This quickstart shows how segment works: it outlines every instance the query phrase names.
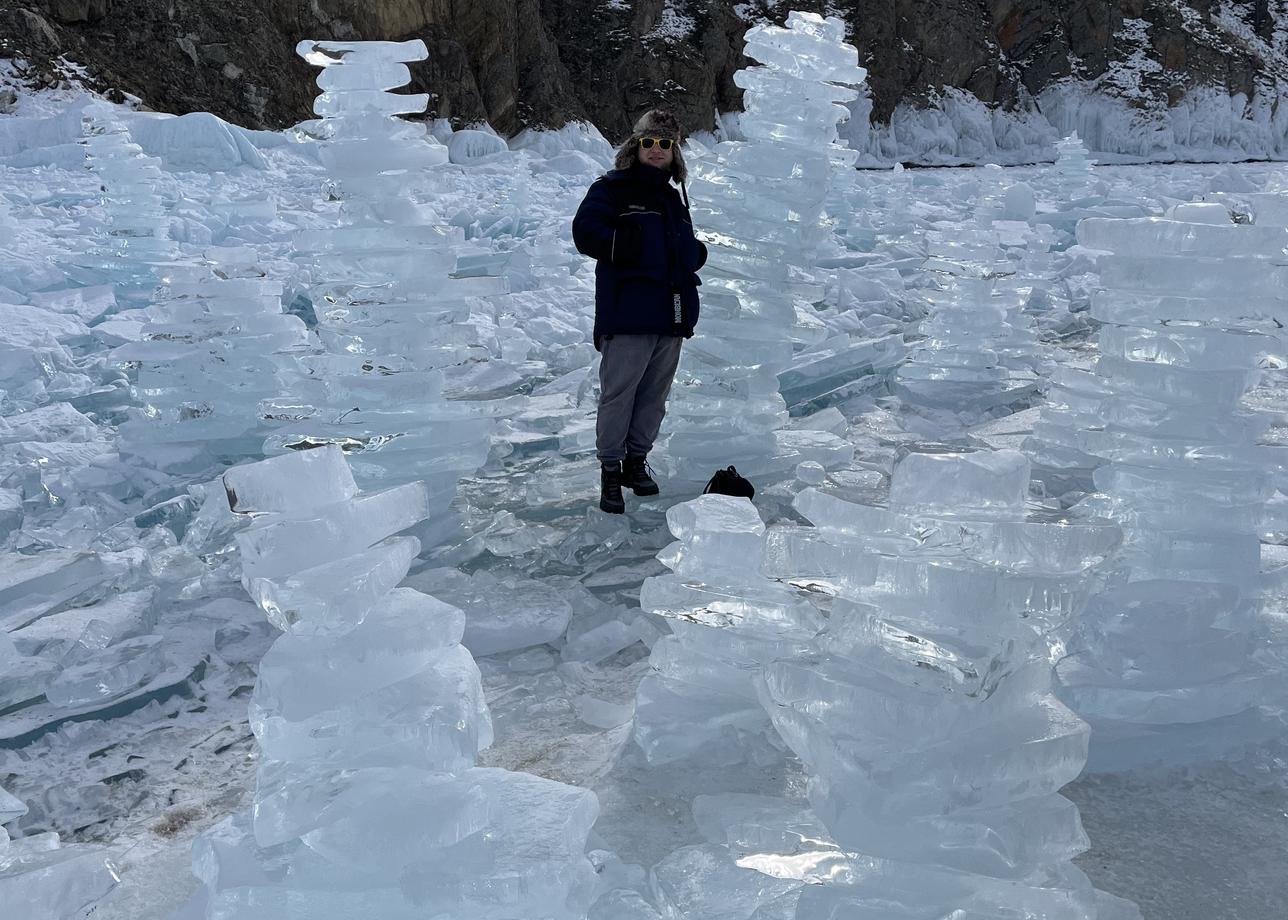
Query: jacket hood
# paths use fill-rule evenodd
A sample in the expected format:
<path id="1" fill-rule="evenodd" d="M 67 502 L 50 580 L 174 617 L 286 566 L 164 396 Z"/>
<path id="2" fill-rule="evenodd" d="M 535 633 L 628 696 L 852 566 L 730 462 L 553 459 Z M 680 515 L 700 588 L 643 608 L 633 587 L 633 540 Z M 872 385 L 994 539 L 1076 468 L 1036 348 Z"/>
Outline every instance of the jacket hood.
<path id="1" fill-rule="evenodd" d="M 678 121 L 673 114 L 665 110 L 651 110 L 639 119 L 631 135 L 620 145 L 615 154 L 614 170 L 628 169 L 637 159 L 637 144 L 640 137 L 647 136 L 668 137 L 675 141 L 671 169 L 671 177 L 678 183 L 683 183 L 687 178 L 687 168 L 680 147 L 680 131 Z"/>

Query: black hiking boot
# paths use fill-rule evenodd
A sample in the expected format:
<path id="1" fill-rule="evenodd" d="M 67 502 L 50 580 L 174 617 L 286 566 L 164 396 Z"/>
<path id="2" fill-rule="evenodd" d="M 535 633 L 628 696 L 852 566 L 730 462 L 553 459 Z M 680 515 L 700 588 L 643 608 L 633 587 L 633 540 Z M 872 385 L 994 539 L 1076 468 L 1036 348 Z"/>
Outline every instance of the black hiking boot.
<path id="1" fill-rule="evenodd" d="M 659 494 L 660 490 L 657 482 L 652 479 L 651 472 L 643 455 L 637 456 L 627 455 L 623 465 L 622 486 L 632 489 L 636 496 L 650 496 Z"/>
<path id="2" fill-rule="evenodd" d="M 599 507 L 602 511 L 612 514 L 622 514 L 625 510 L 625 504 L 622 492 L 622 464 L 618 462 L 603 462 L 601 466 L 601 495 Z"/>

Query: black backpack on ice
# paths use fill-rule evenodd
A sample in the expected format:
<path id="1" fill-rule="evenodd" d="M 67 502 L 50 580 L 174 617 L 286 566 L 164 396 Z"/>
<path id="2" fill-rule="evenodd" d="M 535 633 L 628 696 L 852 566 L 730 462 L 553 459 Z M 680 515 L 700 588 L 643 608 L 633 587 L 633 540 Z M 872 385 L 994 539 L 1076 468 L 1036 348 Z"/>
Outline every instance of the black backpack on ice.
<path id="1" fill-rule="evenodd" d="M 735 467 L 731 465 L 725 469 L 717 470 L 705 487 L 703 494 L 716 494 L 753 499 L 755 492 L 753 485 L 738 473 Z"/>

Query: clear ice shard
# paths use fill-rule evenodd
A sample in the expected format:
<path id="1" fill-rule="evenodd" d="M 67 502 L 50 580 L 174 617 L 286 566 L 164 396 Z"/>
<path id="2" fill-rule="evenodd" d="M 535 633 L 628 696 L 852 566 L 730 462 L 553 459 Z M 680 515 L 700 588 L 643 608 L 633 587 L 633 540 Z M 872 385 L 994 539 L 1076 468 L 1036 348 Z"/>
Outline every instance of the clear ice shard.
<path id="1" fill-rule="evenodd" d="M 209 920 L 321 920 L 369 916 L 398 920 L 440 915 L 481 920 L 575 920 L 584 916 L 595 890 L 595 872 L 586 856 L 586 839 L 599 811 L 590 791 L 525 774 L 474 766 L 478 751 L 491 744 L 492 730 L 478 667 L 463 645 L 467 617 L 459 609 L 409 587 L 399 587 L 420 545 L 414 538 L 391 535 L 431 513 L 419 482 L 371 494 L 357 491 L 339 446 L 292 453 L 229 470 L 222 483 L 229 505 L 254 520 L 239 536 L 246 587 L 267 616 L 284 631 L 261 662 L 249 716 L 261 753 L 253 813 L 231 817 L 205 834 L 194 847 L 193 866 L 206 888 L 194 905 Z"/>
<path id="2" fill-rule="evenodd" d="M 1283 449 L 1261 443 L 1272 419 L 1246 403 L 1249 391 L 1284 362 L 1280 329 L 1288 313 L 1281 275 L 1288 239 L 1283 228 L 1210 222 L 1208 210 L 1188 208 L 1166 219 L 1084 220 L 1077 229 L 1082 245 L 1101 250 L 1102 288 L 1094 297 L 1092 313 L 1102 323 L 1100 356 L 1091 371 L 1065 375 L 1051 394 L 1052 405 L 1026 445 L 1049 489 L 1095 492 L 1072 509 L 1075 514 L 1109 517 L 1121 523 L 1126 539 L 1117 563 L 1124 576 L 1094 599 L 1069 641 L 1070 651 L 1057 670 L 1060 697 L 1093 725 L 1089 768 L 1114 771 L 1150 763 L 1180 763 L 1229 756 L 1283 731 L 1280 653 L 1263 610 L 1261 534 L 1268 526 L 1268 505 L 1282 482 Z"/>
<path id="3" fill-rule="evenodd" d="M 465 616 L 463 644 L 476 656 L 496 654 L 556 641 L 564 635 L 573 613 L 571 606 L 558 589 L 537 580 L 512 577 L 499 577 L 485 570 L 468 574 L 453 569 L 432 569 L 419 572 L 408 580 L 408 584 L 442 599 L 460 608 Z"/>
<path id="4" fill-rule="evenodd" d="M 834 170 L 851 167 L 857 155 L 841 143 L 836 125 L 850 116 L 843 103 L 856 98 L 867 73 L 858 65 L 858 50 L 844 42 L 845 26 L 839 19 L 792 11 L 783 27 L 760 24 L 747 31 L 747 55 L 760 63 L 739 72 L 735 79 L 745 90 L 746 112 L 740 122 L 746 141 L 724 142 L 691 163 L 689 188 L 694 222 L 708 245 L 709 257 L 703 270 L 702 317 L 692 340 L 686 344 L 667 413 L 670 436 L 659 448 L 655 462 L 666 474 L 686 480 L 705 482 L 715 461 L 734 462 L 745 475 L 785 473 L 807 459 L 838 466 L 853 455 L 846 444 L 831 434 L 801 441 L 784 429 L 789 418 L 777 377 L 792 364 L 793 344 L 816 340 L 823 328 L 798 323 L 798 304 L 821 300 L 822 286 L 811 271 L 819 244 L 828 235 L 823 209 Z"/>
<path id="5" fill-rule="evenodd" d="M 1030 462 L 1017 450 L 958 454 L 911 453 L 897 466 L 891 484 L 889 501 L 891 510 L 907 515 L 930 514 L 961 516 L 977 520 L 996 518 L 1001 520 L 1022 518 L 1030 480 Z"/>

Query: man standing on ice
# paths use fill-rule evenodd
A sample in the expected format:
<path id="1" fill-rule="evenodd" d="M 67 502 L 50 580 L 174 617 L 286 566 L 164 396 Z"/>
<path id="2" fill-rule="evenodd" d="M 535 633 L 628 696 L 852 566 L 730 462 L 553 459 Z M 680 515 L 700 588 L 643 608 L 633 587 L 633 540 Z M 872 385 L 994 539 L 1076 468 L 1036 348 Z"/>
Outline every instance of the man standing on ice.
<path id="1" fill-rule="evenodd" d="M 680 125 L 671 111 L 647 111 L 617 152 L 613 169 L 593 183 L 573 220 L 573 237 L 578 251 L 596 260 L 594 344 L 601 354 L 600 377 L 601 391 L 597 416 L 597 452 L 601 467 L 601 510 L 610 513 L 624 513 L 623 486 L 640 495 L 656 495 L 660 491 L 645 462 L 665 414 L 666 402 L 678 364 L 682 339 L 692 336 L 699 312 L 697 272 L 706 261 L 706 247 L 695 238 L 686 196 L 683 200 L 672 182 L 683 184 L 687 171 L 679 149 Z"/>

